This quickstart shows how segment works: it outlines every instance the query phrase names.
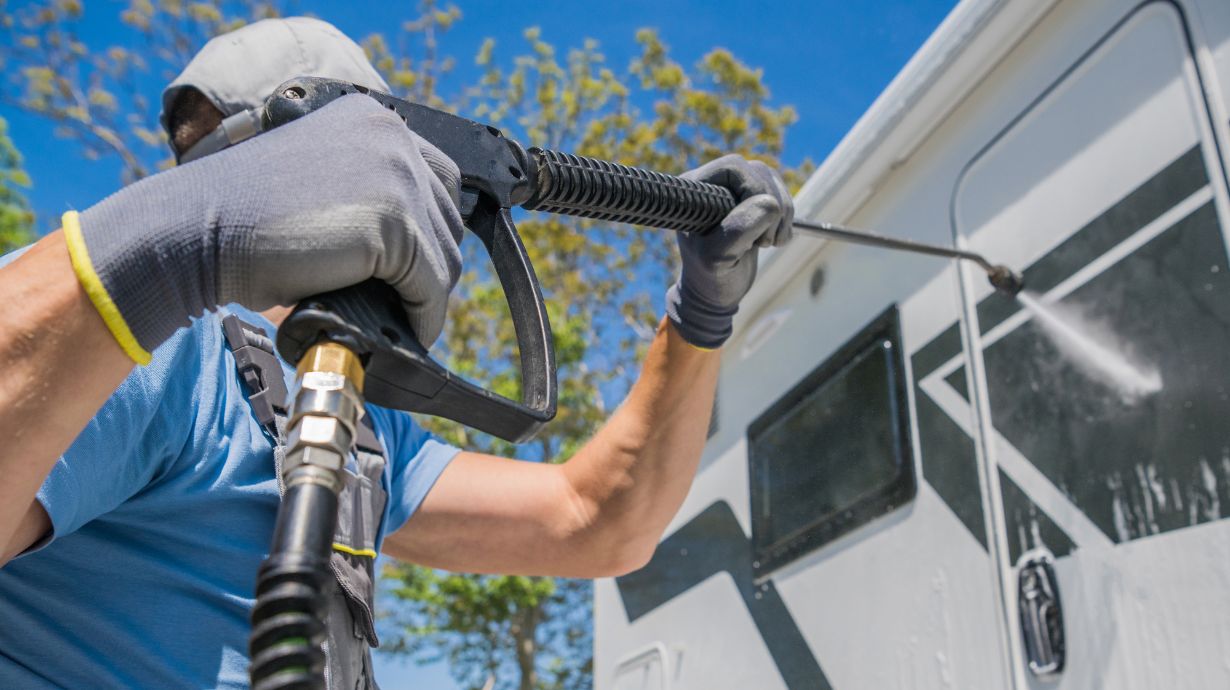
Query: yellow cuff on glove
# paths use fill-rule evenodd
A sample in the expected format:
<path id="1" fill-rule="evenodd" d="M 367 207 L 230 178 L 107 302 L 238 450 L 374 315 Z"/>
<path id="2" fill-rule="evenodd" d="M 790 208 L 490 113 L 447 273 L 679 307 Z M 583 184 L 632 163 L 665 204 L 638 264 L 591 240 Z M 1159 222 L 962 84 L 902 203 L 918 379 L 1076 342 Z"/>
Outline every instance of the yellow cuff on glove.
<path id="1" fill-rule="evenodd" d="M 70 211 L 62 215 L 62 227 L 74 271 L 80 283 L 111 333 L 125 353 L 139 365 L 147 365 L 153 356 L 139 344 L 122 315 L 108 293 L 94 269 L 82 234 L 78 212 Z"/>

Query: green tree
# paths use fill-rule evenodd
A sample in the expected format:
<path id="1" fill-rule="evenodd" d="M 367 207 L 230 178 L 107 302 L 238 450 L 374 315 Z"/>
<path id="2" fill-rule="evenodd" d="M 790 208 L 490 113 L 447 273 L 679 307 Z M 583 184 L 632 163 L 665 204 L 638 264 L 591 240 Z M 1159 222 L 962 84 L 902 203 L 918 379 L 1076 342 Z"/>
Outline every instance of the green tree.
<path id="1" fill-rule="evenodd" d="M 506 56 L 488 39 L 474 57 L 480 76 L 468 84 L 455 77 L 456 59 L 443 49 L 449 28 L 463 17 L 459 7 L 427 1 L 393 34 L 373 33 L 361 42 L 397 94 L 495 125 L 527 145 L 538 145 L 676 173 L 731 151 L 780 167 L 787 128 L 796 120 L 792 108 L 773 106 L 761 71 L 747 66 L 725 49 L 714 48 L 692 67 L 677 63 L 655 30 L 637 31 L 638 57 L 626 65 L 609 65 L 597 42 L 589 39 L 562 52 L 535 28 L 525 30 L 523 44 Z M 608 416 L 608 405 L 625 395 L 660 318 L 662 293 L 674 277 L 675 242 L 669 233 L 565 217 L 530 213 L 518 215 L 518 226 L 542 284 L 554 331 L 560 381 L 559 415 L 532 444 L 517 447 L 439 419 L 420 420 L 436 433 L 465 448 L 543 462 L 565 462 Z M 77 0 L 45 0 L 19 12 L 6 11 L 0 0 L 0 19 L 11 36 L 0 56 L 12 85 L 2 102 L 51 118 L 61 135 L 80 141 L 85 156 L 115 156 L 127 182 L 169 163 L 156 120 L 157 105 L 145 99 L 176 73 L 205 39 L 251 19 L 280 13 L 283 3 L 130 0 L 121 17 L 147 49 L 87 45 L 76 38 L 84 8 Z M 444 659 L 461 686 L 478 689 L 492 675 L 501 690 L 550 690 L 591 686 L 590 583 L 551 578 L 455 574 L 393 561 L 384 568 L 389 649 L 423 663 Z M 478 241 L 462 243 L 467 269 L 453 298 L 447 330 L 436 352 L 452 369 L 511 398 L 518 395 L 515 336 L 502 293 Z M 796 188 L 811 167 L 807 162 L 784 172 Z"/>
<path id="2" fill-rule="evenodd" d="M 4 119 L 0 117 L 0 255 L 34 241 L 33 223 L 34 217 L 23 191 L 31 185 L 30 179 L 22 166 L 22 157 L 8 135 L 8 125 Z"/>
<path id="3" fill-rule="evenodd" d="M 0 104 L 49 118 L 57 136 L 76 140 L 85 159 L 115 157 L 121 163 L 121 179 L 127 183 L 174 164 L 158 121 L 160 87 L 174 77 L 208 38 L 241 26 L 247 21 L 279 14 L 272 4 L 247 0 L 235 2 L 184 2 L 180 0 L 130 0 L 118 17 L 131 32 L 127 40 L 91 46 L 79 37 L 86 10 L 83 0 L 44 0 L 9 9 L 7 0 L 0 0 L 0 29 L 6 34 L 0 42 L 0 65 L 9 83 L 0 92 Z"/>
<path id="4" fill-rule="evenodd" d="M 365 44 L 392 83 L 410 90 L 417 99 L 459 109 L 464 115 L 495 124 L 520 142 L 677 173 L 731 151 L 758 158 L 780 169 L 785 132 L 796 116 L 790 107 L 772 107 L 761 71 L 746 66 L 725 49 L 713 49 L 690 69 L 671 59 L 667 47 L 654 30 L 638 31 L 639 57 L 621 69 L 608 64 L 597 42 L 589 40 L 563 54 L 534 28 L 525 30 L 523 50 L 502 60 L 493 41 L 486 41 L 474 59 L 484 71 L 478 82 L 446 96 L 433 89 L 454 62 L 439 57 L 440 34 L 461 17 L 457 8 L 427 5 L 398 44 L 417 47 L 420 52 L 393 56 L 383 35 L 369 38 Z M 555 332 L 560 381 L 560 413 L 529 447 L 517 448 L 443 420 L 425 420 L 435 432 L 465 447 L 550 462 L 565 462 L 607 417 L 607 400 L 620 400 L 637 374 L 637 366 L 661 316 L 661 295 L 674 276 L 675 244 L 669 233 L 565 217 L 529 213 L 517 223 L 541 281 Z M 390 563 L 384 573 L 393 582 L 394 622 L 402 631 L 393 648 L 424 662 L 445 658 L 462 687 L 478 688 L 492 675 L 500 688 L 527 690 L 591 687 L 590 583 L 550 578 L 454 574 L 405 563 Z M 503 395 L 516 396 L 519 382 L 511 360 L 516 340 L 500 293 L 476 243 L 470 243 L 466 257 L 468 270 L 454 298 L 444 344 L 450 366 L 477 381 L 491 381 Z M 811 167 L 808 163 L 785 172 L 796 189 Z"/>

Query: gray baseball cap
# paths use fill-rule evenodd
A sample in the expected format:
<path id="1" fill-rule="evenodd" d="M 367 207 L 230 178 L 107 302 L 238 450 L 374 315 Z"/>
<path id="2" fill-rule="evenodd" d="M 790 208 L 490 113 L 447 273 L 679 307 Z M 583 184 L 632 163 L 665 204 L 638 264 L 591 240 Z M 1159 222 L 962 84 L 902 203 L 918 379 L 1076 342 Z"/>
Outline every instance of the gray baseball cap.
<path id="1" fill-rule="evenodd" d="M 196 88 L 227 117 L 261 106 L 278 85 L 296 76 L 316 76 L 348 81 L 387 93 L 391 89 L 366 58 L 361 47 L 329 23 L 308 16 L 261 20 L 210 40 L 163 92 L 160 120 L 164 129 L 168 129 L 168 114 L 180 92 L 186 88 Z"/>

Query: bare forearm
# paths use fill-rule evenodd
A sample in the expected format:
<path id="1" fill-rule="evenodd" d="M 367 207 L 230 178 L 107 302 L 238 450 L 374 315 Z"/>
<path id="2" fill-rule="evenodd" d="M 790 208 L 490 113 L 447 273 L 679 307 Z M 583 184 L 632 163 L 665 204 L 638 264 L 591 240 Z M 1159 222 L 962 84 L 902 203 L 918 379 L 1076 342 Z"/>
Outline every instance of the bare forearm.
<path id="1" fill-rule="evenodd" d="M 384 553 L 403 560 L 457 571 L 576 577 L 613 576 L 641 566 L 686 495 L 704 445 L 718 369 L 718 355 L 688 346 L 665 321 L 652 344 L 640 377 L 625 401 L 599 433 L 564 465 L 544 465 L 463 452 L 446 469 L 411 520 L 384 541 Z"/>
<path id="2" fill-rule="evenodd" d="M 561 468 L 586 511 L 589 527 L 577 535 L 595 549 L 622 554 L 623 561 L 646 559 L 687 495 L 703 449 L 710 419 L 720 359 L 716 351 L 702 351 L 686 343 L 665 319 L 650 349 L 639 378 L 623 404 L 595 437 Z"/>
<path id="3" fill-rule="evenodd" d="M 75 277 L 63 237 L 57 232 L 47 236 L 15 261 L 0 270 L 0 425 L 0 546 L 9 544 L 38 489 L 55 462 L 129 372 L 133 364 L 116 343 Z"/>
<path id="4" fill-rule="evenodd" d="M 564 465 L 532 465 L 467 453 L 460 454 L 442 474 L 414 516 L 385 542 L 386 552 L 405 560 L 457 570 L 585 577 L 613 576 L 643 566 L 688 493 L 702 452 L 711 413 L 719 367 L 719 353 L 692 346 L 719 347 L 731 336 L 733 317 L 755 278 L 758 247 L 786 244 L 791 234 L 793 205 L 783 179 L 763 163 L 728 155 L 687 173 L 693 179 L 726 186 L 739 202 L 711 232 L 679 235 L 681 278 L 666 292 L 668 319 L 662 321 L 636 385 L 608 423 Z"/>

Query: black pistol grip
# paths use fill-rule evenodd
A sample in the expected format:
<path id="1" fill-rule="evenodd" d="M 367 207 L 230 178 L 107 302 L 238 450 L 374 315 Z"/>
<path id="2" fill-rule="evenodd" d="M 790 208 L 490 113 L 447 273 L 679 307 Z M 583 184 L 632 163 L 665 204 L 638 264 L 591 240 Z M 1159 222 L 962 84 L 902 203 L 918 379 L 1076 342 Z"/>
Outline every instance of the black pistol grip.
<path id="1" fill-rule="evenodd" d="M 277 331 L 277 349 L 286 361 L 297 362 L 313 344 L 326 340 L 343 343 L 359 354 L 366 364 L 365 398 L 376 405 L 447 418 L 514 443 L 527 440 L 556 415 L 557 381 L 552 336 L 538 281 L 507 209 L 527 199 L 531 191 L 523 151 L 494 128 L 345 82 L 312 77 L 298 77 L 282 84 L 266 102 L 262 118 L 263 128 L 271 129 L 311 113 L 338 98 L 357 93 L 375 99 L 456 162 L 462 172 L 463 212 L 468 228 L 484 242 L 507 298 L 521 356 L 522 401 L 511 400 L 467 381 L 432 359 L 410 328 L 401 300 L 392 288 L 377 280 L 304 299 Z"/>
<path id="2" fill-rule="evenodd" d="M 556 414 L 557 384 L 553 342 L 546 310 L 536 276 L 507 210 L 483 205 L 471 220 L 471 228 L 486 245 L 508 301 L 521 357 L 522 401 L 512 400 L 472 384 L 433 360 L 412 331 L 397 292 L 378 279 L 304 300 L 277 330 L 277 348 L 286 361 L 297 362 L 312 345 L 325 340 L 342 343 L 356 352 L 366 362 L 365 399 L 380 406 L 446 418 L 514 443 L 527 441 Z"/>

